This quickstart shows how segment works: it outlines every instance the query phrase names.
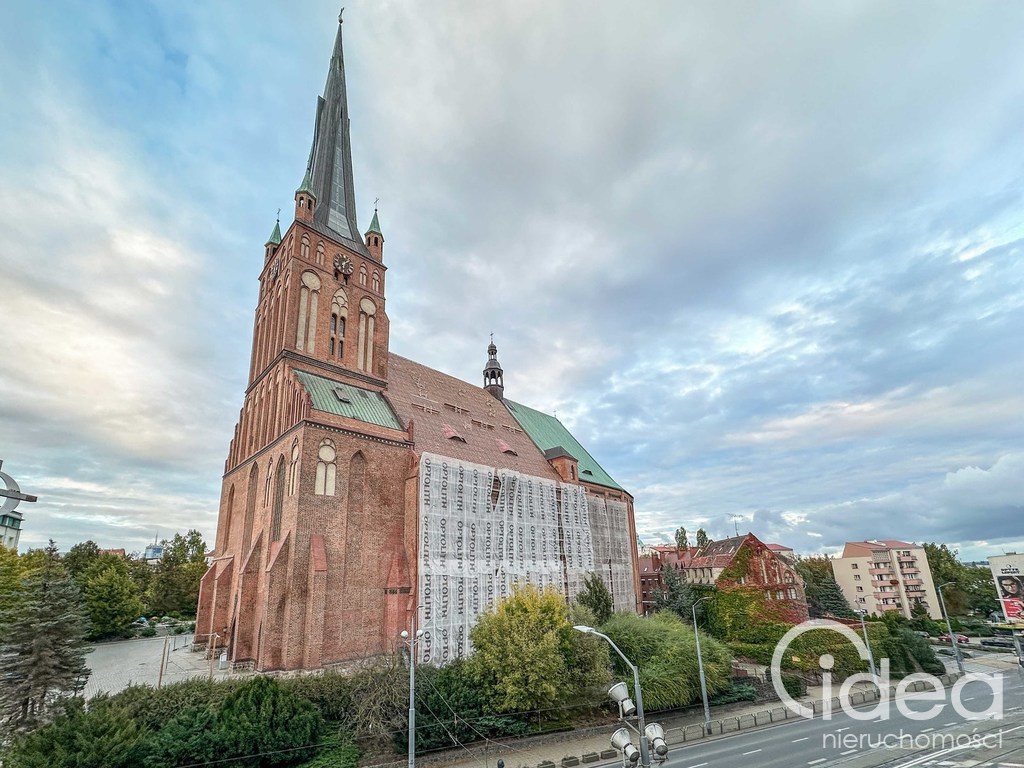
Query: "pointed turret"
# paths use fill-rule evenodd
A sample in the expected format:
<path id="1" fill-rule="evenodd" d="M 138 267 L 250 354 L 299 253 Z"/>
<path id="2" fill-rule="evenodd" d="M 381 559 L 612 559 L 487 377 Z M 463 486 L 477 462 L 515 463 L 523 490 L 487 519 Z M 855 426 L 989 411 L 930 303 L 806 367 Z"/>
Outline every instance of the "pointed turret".
<path id="1" fill-rule="evenodd" d="M 316 196 L 312 189 L 311 169 L 308 163 L 302 182 L 295 193 L 295 216 L 296 220 L 312 223 L 315 204 L 316 202 Z M 312 156 L 309 162 L 312 163 Z"/>
<path id="2" fill-rule="evenodd" d="M 351 247 L 355 252 L 368 255 L 366 246 L 358 234 L 354 190 L 342 37 L 342 19 L 339 14 L 339 25 L 324 92 L 318 103 L 315 132 L 308 166 L 309 184 L 303 183 L 315 202 L 311 218 L 315 228 Z"/>
<path id="3" fill-rule="evenodd" d="M 268 240 L 265 245 L 265 260 L 268 261 L 276 252 L 282 241 L 282 236 L 280 228 L 279 214 L 273 230 Z"/>
<path id="4" fill-rule="evenodd" d="M 496 357 L 497 349 L 493 341 L 493 333 L 488 348 L 488 360 L 483 371 L 484 381 L 484 387 L 491 395 L 500 400 L 503 400 L 503 371 Z"/>
<path id="5" fill-rule="evenodd" d="M 378 219 L 378 213 L 375 206 L 373 217 L 369 228 L 365 234 L 365 239 L 366 245 L 371 255 L 378 261 L 383 262 L 382 256 L 384 237 L 381 231 Z"/>

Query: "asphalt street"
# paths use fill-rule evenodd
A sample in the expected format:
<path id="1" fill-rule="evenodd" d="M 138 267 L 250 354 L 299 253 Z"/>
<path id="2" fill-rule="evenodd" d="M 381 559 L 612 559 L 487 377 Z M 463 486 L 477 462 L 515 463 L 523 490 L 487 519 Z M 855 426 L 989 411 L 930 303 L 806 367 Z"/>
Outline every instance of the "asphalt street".
<path id="1" fill-rule="evenodd" d="M 891 702 L 883 713 L 876 701 L 849 714 L 840 710 L 827 718 L 802 719 L 690 745 L 672 747 L 664 768 L 734 768 L 741 765 L 762 768 L 807 768 L 847 762 L 851 768 L 886 765 L 901 766 L 982 766 L 990 763 L 998 768 L 1024 768 L 1024 671 L 1010 667 L 1002 674 L 1002 717 L 995 720 L 990 712 L 995 696 L 989 685 L 975 680 L 945 692 L 937 699 L 918 692 Z M 965 713 L 956 712 L 952 698 L 958 695 Z M 984 719 L 973 719 L 981 712 Z"/>

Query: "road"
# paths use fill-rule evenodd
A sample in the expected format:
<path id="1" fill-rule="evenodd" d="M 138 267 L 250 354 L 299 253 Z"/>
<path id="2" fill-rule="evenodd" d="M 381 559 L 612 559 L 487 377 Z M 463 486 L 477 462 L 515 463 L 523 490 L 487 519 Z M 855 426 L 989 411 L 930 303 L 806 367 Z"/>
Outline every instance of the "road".
<path id="1" fill-rule="evenodd" d="M 889 765 L 896 767 L 937 766 L 1024 768 L 1024 673 L 1011 665 L 1003 674 L 1003 719 L 967 719 L 955 710 L 948 690 L 941 700 L 933 700 L 922 694 L 911 694 L 901 700 L 902 708 L 890 701 L 888 719 L 859 720 L 843 712 L 833 713 L 830 719 L 799 720 L 671 749 L 664 768 L 735 768 L 740 765 L 761 768 L 816 768 L 841 763 L 850 768 Z M 973 680 L 962 687 L 960 701 L 969 714 L 986 712 L 993 704 L 993 692 L 987 684 Z M 912 715 L 924 713 L 940 705 L 942 709 L 927 719 L 914 719 Z M 857 710 L 863 715 L 877 707 L 876 702 Z"/>

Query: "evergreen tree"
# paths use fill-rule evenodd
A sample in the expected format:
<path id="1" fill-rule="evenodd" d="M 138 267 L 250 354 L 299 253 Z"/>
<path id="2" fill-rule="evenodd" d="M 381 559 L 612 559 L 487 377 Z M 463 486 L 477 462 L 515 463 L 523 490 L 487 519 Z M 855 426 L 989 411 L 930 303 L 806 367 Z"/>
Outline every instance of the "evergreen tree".
<path id="1" fill-rule="evenodd" d="M 696 545 L 699 550 L 704 547 L 711 542 L 704 528 L 699 528 L 696 534 Z"/>
<path id="2" fill-rule="evenodd" d="M 675 540 L 677 548 L 684 550 L 689 549 L 689 545 L 687 532 L 684 527 L 678 527 L 675 532 Z"/>
<path id="3" fill-rule="evenodd" d="M 809 557 L 797 559 L 796 568 L 804 582 L 809 614 L 811 618 L 855 618 L 857 614 L 853 610 L 841 590 L 834 577 L 830 560 L 825 557 Z"/>
<path id="4" fill-rule="evenodd" d="M 663 590 L 655 596 L 654 604 L 656 610 L 668 610 L 674 613 L 687 622 L 692 622 L 692 606 L 696 598 L 690 586 L 685 581 L 676 569 L 663 567 L 662 572 Z"/>
<path id="5" fill-rule="evenodd" d="M 0 724 L 9 732 L 28 730 L 48 720 L 59 702 L 83 688 L 89 673 L 85 664 L 87 623 L 78 589 L 61 564 L 56 544 L 51 540 L 41 567 L 31 572 L 21 581 L 18 598 L 13 607 L 0 615 L 0 626 L 4 627 L 0 637 Z"/>
<path id="6" fill-rule="evenodd" d="M 613 599 L 611 593 L 601 577 L 591 571 L 584 579 L 583 588 L 576 596 L 576 603 L 590 609 L 595 615 L 597 626 L 604 624 L 611 616 L 614 610 Z"/>

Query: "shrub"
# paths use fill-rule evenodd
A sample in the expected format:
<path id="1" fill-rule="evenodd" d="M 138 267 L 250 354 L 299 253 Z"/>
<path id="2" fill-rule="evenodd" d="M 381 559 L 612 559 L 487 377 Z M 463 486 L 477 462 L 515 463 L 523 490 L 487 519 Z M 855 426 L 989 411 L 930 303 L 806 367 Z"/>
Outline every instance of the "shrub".
<path id="1" fill-rule="evenodd" d="M 155 627 L 147 626 L 142 628 L 139 632 L 139 637 L 153 637 L 157 635 L 157 631 Z"/>
<path id="2" fill-rule="evenodd" d="M 709 704 L 715 706 L 736 703 L 742 701 L 756 701 L 757 697 L 757 693 L 755 688 L 750 682 L 738 682 L 734 681 L 727 690 L 721 692 L 715 696 L 709 699 Z"/>
<path id="3" fill-rule="evenodd" d="M 782 675 L 781 678 L 783 686 L 787 693 L 794 698 L 798 698 L 806 694 L 807 689 L 806 682 L 800 677 L 796 675 Z"/>

